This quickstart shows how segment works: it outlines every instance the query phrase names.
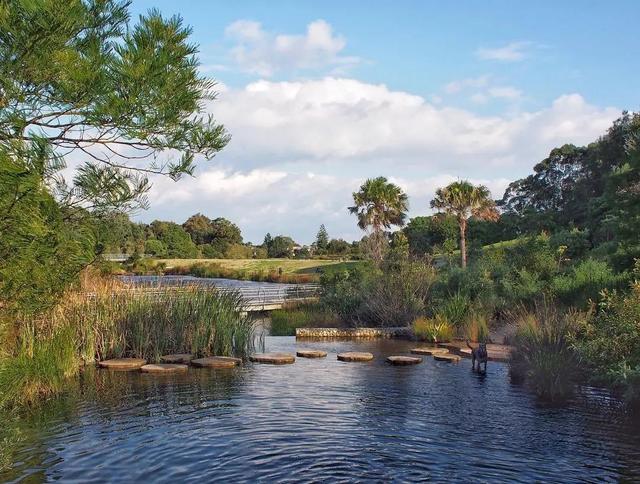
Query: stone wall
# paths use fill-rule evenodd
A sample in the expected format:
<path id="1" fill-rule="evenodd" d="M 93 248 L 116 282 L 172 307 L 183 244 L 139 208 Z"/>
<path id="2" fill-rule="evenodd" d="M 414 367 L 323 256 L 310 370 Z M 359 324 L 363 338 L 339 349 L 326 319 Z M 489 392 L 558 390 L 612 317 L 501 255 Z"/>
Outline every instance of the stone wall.
<path id="1" fill-rule="evenodd" d="M 398 327 L 372 328 L 363 327 L 359 328 L 296 328 L 296 338 L 380 338 L 403 337 L 407 337 L 411 335 L 411 330 L 407 327 Z"/>

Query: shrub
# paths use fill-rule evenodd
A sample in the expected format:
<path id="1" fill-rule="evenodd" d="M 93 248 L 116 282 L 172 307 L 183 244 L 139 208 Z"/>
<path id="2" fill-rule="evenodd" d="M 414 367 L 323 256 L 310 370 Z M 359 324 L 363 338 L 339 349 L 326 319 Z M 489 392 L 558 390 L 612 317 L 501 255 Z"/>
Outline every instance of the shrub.
<path id="1" fill-rule="evenodd" d="M 456 331 L 461 331 L 464 327 L 466 319 L 471 307 L 471 302 L 469 297 L 465 294 L 459 291 L 452 294 L 437 306 L 436 314 L 440 315 L 454 327 Z"/>
<path id="2" fill-rule="evenodd" d="M 439 315 L 431 319 L 423 317 L 417 318 L 413 323 L 413 330 L 415 337 L 419 340 L 435 343 L 447 342 L 452 340 L 454 335 L 454 331 L 452 327 L 443 316 Z"/>
<path id="3" fill-rule="evenodd" d="M 531 304 L 542 292 L 545 286 L 538 273 L 523 269 L 517 269 L 505 276 L 503 280 L 500 282 L 501 292 L 507 305 Z"/>
<path id="4" fill-rule="evenodd" d="M 322 302 L 339 316 L 345 323 L 357 326 L 397 326 L 410 324 L 419 314 L 424 313 L 431 289 L 437 277 L 436 272 L 429 260 L 401 260 L 395 259 L 385 264 L 379 269 L 372 266 L 360 266 L 343 271 L 336 271 L 321 278 L 323 289 Z"/>
<path id="5" fill-rule="evenodd" d="M 560 314 L 550 302 L 544 300 L 536 305 L 533 310 L 521 309 L 511 314 L 511 320 L 515 327 L 515 335 L 513 339 L 514 350 L 511 355 L 510 368 L 512 378 L 516 381 L 525 381 L 539 397 L 551 401 L 561 401 L 572 394 L 578 370 L 577 358 L 570 344 L 580 314 L 573 312 Z"/>
<path id="6" fill-rule="evenodd" d="M 640 403 L 640 285 L 637 281 L 632 284 L 629 294 L 619 294 L 615 292 L 605 292 L 597 311 L 593 318 L 585 321 L 577 342 L 577 348 L 584 361 L 590 365 L 594 372 L 593 381 L 610 384 L 622 391 L 627 400 L 635 404 Z"/>
<path id="7" fill-rule="evenodd" d="M 557 248 L 555 249 L 563 248 L 563 255 L 572 260 L 584 257 L 587 252 L 591 247 L 591 244 L 589 240 L 589 232 L 586 230 L 580 230 L 576 228 L 572 228 L 574 229 L 558 231 L 551 236 L 549 241 L 552 247 Z"/>
<path id="8" fill-rule="evenodd" d="M 335 326 L 339 323 L 337 315 L 329 311 L 319 303 L 306 303 L 302 304 L 288 305 L 280 309 L 271 312 L 271 335 L 278 336 L 294 336 L 296 328 L 303 327 L 317 327 Z"/>
<path id="9" fill-rule="evenodd" d="M 588 304 L 589 300 L 596 302 L 599 298 L 600 292 L 604 289 L 612 289 L 620 286 L 622 282 L 626 279 L 625 275 L 615 274 L 606 262 L 592 259 L 587 259 L 574 266 L 569 273 L 555 277 L 552 281 L 551 285 L 551 289 L 554 295 L 563 303 L 568 306 L 577 306 L 584 307 Z"/>

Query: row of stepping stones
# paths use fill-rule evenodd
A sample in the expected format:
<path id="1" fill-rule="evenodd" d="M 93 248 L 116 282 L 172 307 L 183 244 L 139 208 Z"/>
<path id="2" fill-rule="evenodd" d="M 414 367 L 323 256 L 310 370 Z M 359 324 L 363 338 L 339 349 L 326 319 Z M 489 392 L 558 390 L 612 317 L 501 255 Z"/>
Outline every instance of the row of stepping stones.
<path id="1" fill-rule="evenodd" d="M 207 368 L 232 368 L 239 365 L 242 361 L 238 358 L 217 356 L 194 359 L 191 354 L 174 354 L 161 357 L 162 363 L 154 364 L 147 364 L 147 360 L 135 358 L 125 358 L 105 360 L 98 363 L 100 367 L 115 370 L 139 370 L 146 373 L 175 373 L 187 371 L 189 364 L 196 367 Z M 297 351 L 295 356 L 289 353 L 263 353 L 251 355 L 249 358 L 252 362 L 268 364 L 291 364 L 295 362 L 295 357 L 312 358 L 322 358 L 328 356 L 326 351 L 310 349 L 302 349 Z M 411 353 L 421 355 L 432 355 L 435 361 L 456 362 L 460 361 L 460 356 L 448 353 L 446 348 L 425 347 L 412 349 Z M 373 354 L 368 352 L 344 352 L 337 355 L 338 360 L 346 362 L 366 362 L 374 359 Z M 386 361 L 393 365 L 410 365 L 422 363 L 422 357 L 406 356 L 387 356 Z"/>
<path id="2" fill-rule="evenodd" d="M 254 362 L 270 364 L 290 364 L 295 363 L 295 355 L 287 353 L 264 353 L 252 355 L 249 359 Z M 421 355 L 431 355 L 436 361 L 453 362 L 457 362 L 461 359 L 459 355 L 450 354 L 446 348 L 425 347 L 425 348 L 413 348 L 410 353 Z M 367 352 L 344 352 L 337 355 L 338 360 L 346 362 L 366 362 L 374 359 L 374 354 Z M 385 361 L 393 365 L 410 365 L 422 363 L 422 358 L 413 356 L 388 356 Z M 322 358 L 327 356 L 327 351 L 317 350 L 306 349 L 297 351 L 296 356 L 307 358 Z"/>
<path id="3" fill-rule="evenodd" d="M 194 359 L 193 355 L 187 354 L 174 354 L 161 357 L 161 363 L 155 364 L 147 364 L 147 360 L 135 358 L 125 358 L 105 360 L 98 363 L 100 367 L 112 370 L 130 371 L 131 370 L 139 370 L 145 373 L 174 373 L 187 372 L 189 363 L 195 367 L 208 368 L 232 368 L 241 364 L 242 360 L 239 358 L 216 356 Z"/>

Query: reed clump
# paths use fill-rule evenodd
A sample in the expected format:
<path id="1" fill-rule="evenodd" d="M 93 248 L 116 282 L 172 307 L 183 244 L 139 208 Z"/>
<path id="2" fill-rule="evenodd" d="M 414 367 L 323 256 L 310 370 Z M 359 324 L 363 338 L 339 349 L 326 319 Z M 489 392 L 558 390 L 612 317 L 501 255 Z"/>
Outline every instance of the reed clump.
<path id="1" fill-rule="evenodd" d="M 165 353 L 192 353 L 198 356 L 219 355 L 244 357 L 254 350 L 254 321 L 243 309 L 240 294 L 233 292 L 222 292 L 210 287 L 156 288 L 152 290 L 136 290 L 128 288 L 114 280 L 85 278 L 80 287 L 64 295 L 56 306 L 37 318 L 24 316 L 24 321 L 17 315 L 17 334 L 10 348 L 5 348 L 0 356 L 0 408 L 33 402 L 61 391 L 67 378 L 77 373 L 83 365 L 102 359 L 125 357 L 136 357 L 155 362 Z"/>

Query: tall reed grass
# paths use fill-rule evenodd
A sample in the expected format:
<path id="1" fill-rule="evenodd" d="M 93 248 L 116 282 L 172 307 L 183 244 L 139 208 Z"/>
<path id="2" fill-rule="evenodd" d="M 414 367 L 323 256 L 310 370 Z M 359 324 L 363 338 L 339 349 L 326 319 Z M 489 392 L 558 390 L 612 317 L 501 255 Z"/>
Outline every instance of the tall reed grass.
<path id="1" fill-rule="evenodd" d="M 26 319 L 17 326 L 21 329 L 12 349 L 5 349 L 0 359 L 0 408 L 37 400 L 60 391 L 64 386 L 65 379 L 78 372 L 82 365 L 98 360 L 121 357 L 139 357 L 155 362 L 166 353 L 192 353 L 198 356 L 221 355 L 244 357 L 254 349 L 254 323 L 252 317 L 243 311 L 241 297 L 236 293 L 201 287 L 171 288 L 157 288 L 152 291 L 127 289 L 116 281 L 100 279 L 87 279 L 81 289 L 67 293 L 52 310 L 36 319 Z"/>
<path id="2" fill-rule="evenodd" d="M 571 311 L 564 313 L 559 312 L 555 305 L 545 300 L 535 304 L 534 310 L 519 309 L 510 314 L 509 318 L 516 327 L 512 343 L 515 348 L 511 355 L 510 372 L 513 379 L 527 383 L 539 397 L 552 402 L 564 400 L 573 393 L 579 369 L 578 359 L 571 343 L 578 320 L 582 317 L 582 313 Z"/>

